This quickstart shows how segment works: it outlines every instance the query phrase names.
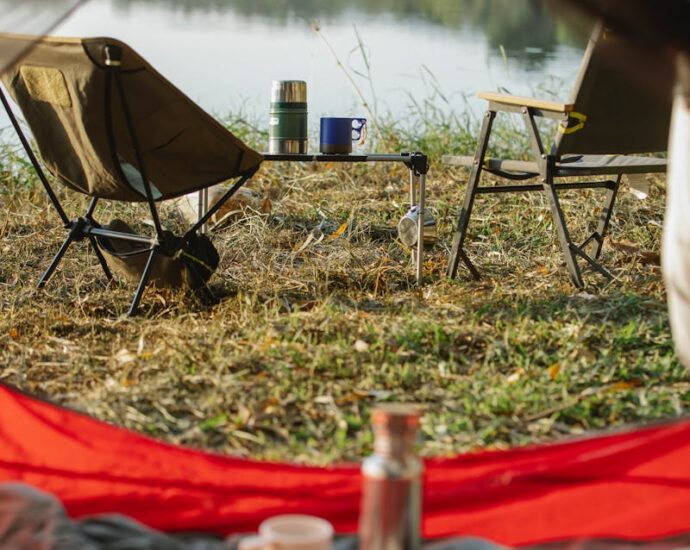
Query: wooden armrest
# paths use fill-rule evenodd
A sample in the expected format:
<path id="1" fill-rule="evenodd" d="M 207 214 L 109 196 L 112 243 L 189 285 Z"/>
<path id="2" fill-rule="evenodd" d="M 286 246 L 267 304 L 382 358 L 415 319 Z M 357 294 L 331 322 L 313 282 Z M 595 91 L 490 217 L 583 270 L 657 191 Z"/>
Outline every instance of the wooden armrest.
<path id="1" fill-rule="evenodd" d="M 532 98 L 520 97 L 502 93 L 490 92 L 479 92 L 477 96 L 482 99 L 495 103 L 519 107 L 530 107 L 546 111 L 561 113 L 568 113 L 572 112 L 574 108 L 574 104 L 563 103 L 550 101 L 545 101 Z"/>

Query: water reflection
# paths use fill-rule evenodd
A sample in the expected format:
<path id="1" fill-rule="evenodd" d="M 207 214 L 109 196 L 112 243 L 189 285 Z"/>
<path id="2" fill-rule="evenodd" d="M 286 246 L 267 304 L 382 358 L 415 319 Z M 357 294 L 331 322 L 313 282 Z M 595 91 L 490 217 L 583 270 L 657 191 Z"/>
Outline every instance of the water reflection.
<path id="1" fill-rule="evenodd" d="M 260 18 L 278 25 L 289 25 L 300 19 L 307 22 L 315 19 L 330 22 L 346 19 L 352 12 L 373 17 L 389 17 L 399 21 L 408 22 L 420 21 L 449 29 L 476 29 L 484 34 L 492 51 L 512 58 L 527 66 L 537 68 L 562 44 L 578 47 L 582 47 L 581 38 L 569 32 L 568 27 L 554 19 L 539 0 L 286 0 L 282 1 L 270 0 L 114 0 L 114 6 L 124 10 L 139 6 L 156 6 L 169 11 L 189 14 L 198 13 L 218 13 L 231 12 L 245 17 Z"/>
<path id="2" fill-rule="evenodd" d="M 475 91 L 501 89 L 520 95 L 542 94 L 544 88 L 555 97 L 566 100 L 583 54 L 536 0 L 91 0 L 55 33 L 74 36 L 113 36 L 129 44 L 203 108 L 219 116 L 240 113 L 264 127 L 272 79 L 295 79 L 307 81 L 311 127 L 317 126 L 319 116 L 368 116 L 352 84 L 354 80 L 377 115 L 411 125 L 433 113 L 466 113 L 479 117 L 485 104 L 475 98 Z M 320 20 L 322 32 L 340 58 L 342 65 L 337 64 L 332 54 L 309 24 L 315 19 Z M 360 38 L 364 46 L 361 51 L 356 47 Z M 363 59 L 362 50 L 366 50 L 367 62 Z M 343 72 L 352 74 L 352 82 Z"/>

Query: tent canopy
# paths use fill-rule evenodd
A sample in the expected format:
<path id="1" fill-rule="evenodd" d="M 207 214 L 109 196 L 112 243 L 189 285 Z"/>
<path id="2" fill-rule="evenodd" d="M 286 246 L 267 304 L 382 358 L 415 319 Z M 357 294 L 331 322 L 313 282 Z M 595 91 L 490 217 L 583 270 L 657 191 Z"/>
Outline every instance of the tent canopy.
<path id="1" fill-rule="evenodd" d="M 0 384 L 0 481 L 23 481 L 59 497 L 73 518 L 105 513 L 123 513 L 162 531 L 192 531 L 222 534 L 252 532 L 264 518 L 281 513 L 307 513 L 330 519 L 339 534 L 356 531 L 362 489 L 358 464 L 320 468 L 246 460 L 172 446 L 33 398 L 10 386 Z M 563 443 L 501 451 L 479 452 L 446 459 L 430 459 L 425 462 L 423 517 L 424 535 L 429 538 L 475 535 L 513 546 L 576 538 L 612 537 L 633 540 L 648 540 L 690 532 L 690 419 Z"/>

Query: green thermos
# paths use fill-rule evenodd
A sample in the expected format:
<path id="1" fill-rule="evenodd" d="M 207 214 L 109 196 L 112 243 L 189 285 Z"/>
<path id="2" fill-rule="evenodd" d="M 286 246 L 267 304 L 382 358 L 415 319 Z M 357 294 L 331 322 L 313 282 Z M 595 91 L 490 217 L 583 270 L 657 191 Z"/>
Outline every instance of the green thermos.
<path id="1" fill-rule="evenodd" d="M 269 128 L 269 154 L 294 154 L 307 152 L 307 101 L 306 82 L 294 80 L 276 80 L 272 82 Z"/>

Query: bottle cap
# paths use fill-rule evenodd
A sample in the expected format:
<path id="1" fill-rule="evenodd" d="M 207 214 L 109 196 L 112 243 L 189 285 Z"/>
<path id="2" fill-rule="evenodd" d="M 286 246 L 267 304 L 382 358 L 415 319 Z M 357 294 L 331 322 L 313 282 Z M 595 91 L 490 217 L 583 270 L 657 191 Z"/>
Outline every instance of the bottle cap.
<path id="1" fill-rule="evenodd" d="M 307 103 L 307 86 L 305 81 L 291 80 L 275 80 L 272 82 L 271 95 L 271 102 L 296 103 Z"/>
<path id="2" fill-rule="evenodd" d="M 381 405 L 374 409 L 372 416 L 372 423 L 375 429 L 380 428 L 388 429 L 393 432 L 399 432 L 415 431 L 419 427 L 420 417 L 420 412 L 418 406 L 407 404 L 391 403 Z"/>

